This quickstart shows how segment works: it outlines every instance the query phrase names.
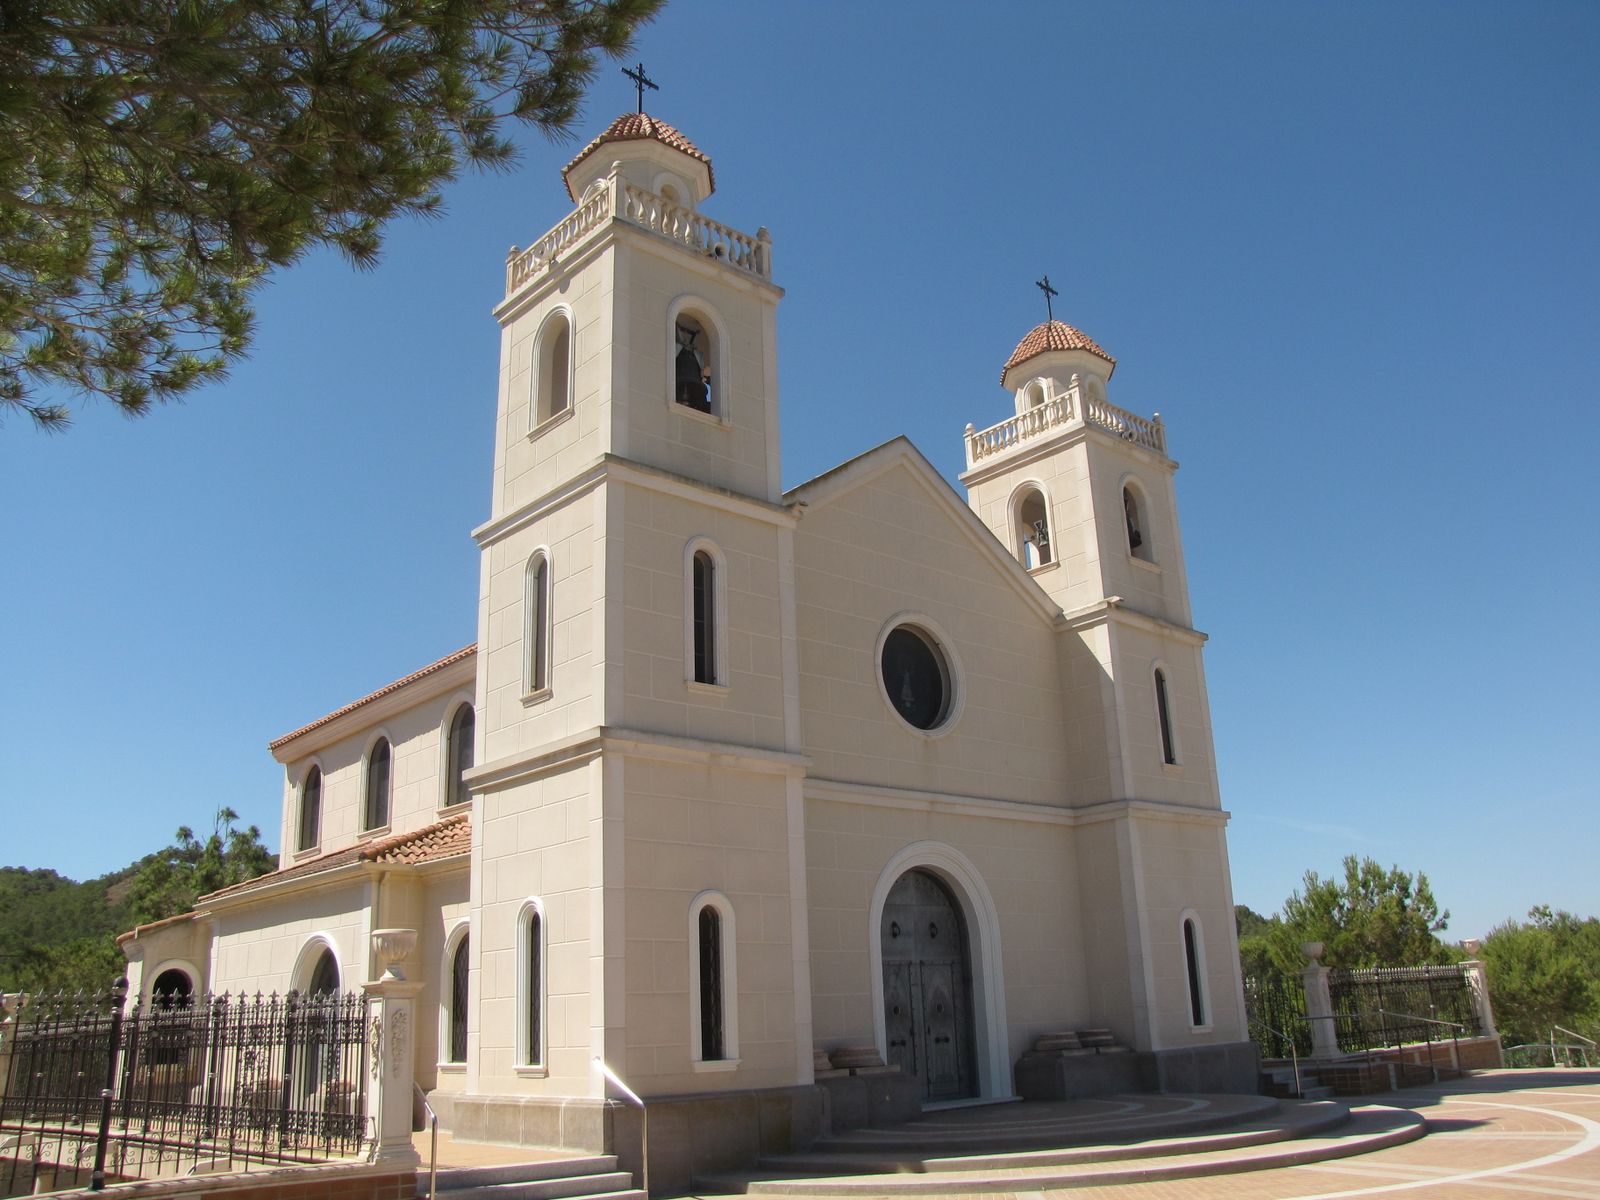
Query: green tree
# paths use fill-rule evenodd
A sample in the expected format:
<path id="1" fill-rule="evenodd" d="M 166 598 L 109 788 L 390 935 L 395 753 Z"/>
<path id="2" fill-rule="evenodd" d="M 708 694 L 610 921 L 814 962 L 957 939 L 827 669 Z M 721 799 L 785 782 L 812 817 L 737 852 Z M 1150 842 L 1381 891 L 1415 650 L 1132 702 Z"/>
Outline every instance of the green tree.
<path id="1" fill-rule="evenodd" d="M 1259 978 L 1278 969 L 1273 965 L 1272 954 L 1274 931 L 1282 924 L 1278 915 L 1264 916 L 1244 905 L 1235 905 L 1235 916 L 1242 973 L 1248 977 Z"/>
<path id="2" fill-rule="evenodd" d="M 1508 921 L 1489 932 L 1479 953 L 1484 963 L 1497 1024 L 1507 1045 L 1548 1041 L 1556 1024 L 1592 1038 L 1600 1039 L 1600 921 L 1593 917 L 1584 919 L 1540 905 L 1529 911 L 1530 924 Z"/>
<path id="3" fill-rule="evenodd" d="M 398 215 L 436 212 L 441 188 L 465 165 L 503 169 L 514 157 L 506 120 L 524 121 L 553 136 L 570 129 L 600 53 L 619 56 L 662 0 L 8 0 L 0 17 L 0 392 L 0 411 L 26 412 L 42 428 L 61 428 L 70 418 L 66 405 L 48 398 L 56 389 L 108 399 L 132 415 L 221 374 L 250 344 L 251 294 L 267 273 L 329 244 L 359 266 L 375 262 L 383 225 Z"/>
<path id="4" fill-rule="evenodd" d="M 237 828 L 238 814 L 226 806 L 216 813 L 212 832 L 202 843 L 187 825 L 176 830 L 176 841 L 165 849 L 146 858 L 134 878 L 129 896 L 130 922 L 139 925 L 191 910 L 199 896 L 251 879 L 275 868 L 276 858 L 261 842 L 259 828 L 253 825 L 243 829 Z"/>
<path id="5" fill-rule="evenodd" d="M 1300 945 L 1307 942 L 1323 942 L 1325 965 L 1338 968 L 1420 965 L 1455 961 L 1458 957 L 1437 935 L 1446 928 L 1449 912 L 1439 908 L 1424 873 L 1411 874 L 1395 866 L 1385 870 L 1374 859 L 1351 856 L 1343 859 L 1343 877 L 1322 878 L 1314 871 L 1305 872 L 1302 889 L 1286 899 L 1281 924 L 1270 931 L 1272 959 L 1280 970 L 1297 972 L 1306 964 Z"/>

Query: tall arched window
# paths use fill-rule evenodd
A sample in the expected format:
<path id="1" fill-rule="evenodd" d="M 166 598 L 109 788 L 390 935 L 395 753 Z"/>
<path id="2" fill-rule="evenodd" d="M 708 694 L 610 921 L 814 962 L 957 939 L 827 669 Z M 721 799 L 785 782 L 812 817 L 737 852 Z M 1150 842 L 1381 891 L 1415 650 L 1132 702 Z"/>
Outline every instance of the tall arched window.
<path id="1" fill-rule="evenodd" d="M 475 743 L 475 713 L 471 704 L 461 704 L 451 719 L 447 742 L 446 786 L 446 807 L 470 801 L 470 792 L 463 776 L 474 765 Z"/>
<path id="2" fill-rule="evenodd" d="M 1197 921 L 1193 916 L 1184 916 L 1182 927 L 1191 1022 L 1196 1027 L 1206 1025 L 1206 1001 L 1204 981 L 1204 968 L 1203 945 Z"/>
<path id="3" fill-rule="evenodd" d="M 530 695 L 543 692 L 550 687 L 551 610 L 551 572 L 548 558 L 542 549 L 531 556 L 526 569 L 525 598 L 525 690 Z"/>
<path id="4" fill-rule="evenodd" d="M 300 789 L 299 822 L 297 850 L 308 850 L 318 845 L 320 837 L 320 824 L 322 781 L 322 774 L 319 767 L 313 765 L 305 776 Z"/>
<path id="5" fill-rule="evenodd" d="M 1145 561 L 1153 561 L 1145 510 L 1139 494 L 1130 484 L 1123 487 L 1123 503 L 1128 547 L 1130 555 Z"/>
<path id="6" fill-rule="evenodd" d="M 519 957 L 520 1027 L 518 1031 L 518 1063 L 527 1066 L 540 1066 L 544 1062 L 543 1023 L 543 1000 L 544 926 L 543 917 L 537 902 L 532 900 L 524 907 L 519 924 Z"/>
<path id="7" fill-rule="evenodd" d="M 707 550 L 698 550 L 693 554 L 692 567 L 693 679 L 698 683 L 716 683 L 716 629 L 716 573 L 714 561 Z"/>
<path id="8" fill-rule="evenodd" d="M 312 995 L 324 995 L 337 993 L 340 987 L 340 974 L 337 961 L 331 949 L 324 946 L 316 961 L 309 978 L 306 992 Z"/>
<path id="9" fill-rule="evenodd" d="M 1015 534 L 1019 557 L 1029 569 L 1049 564 L 1055 559 L 1049 528 L 1048 509 L 1043 495 L 1037 488 L 1029 488 L 1020 494 L 1015 503 Z"/>
<path id="10" fill-rule="evenodd" d="M 720 915 L 714 907 L 707 905 L 701 909 L 698 919 L 700 1049 L 702 1060 L 719 1060 L 724 1058 L 724 998 L 722 984 L 722 935 Z"/>
<path id="11" fill-rule="evenodd" d="M 447 1063 L 465 1063 L 467 1054 L 469 953 L 470 932 L 460 937 L 451 960 L 451 984 L 448 1028 Z"/>
<path id="12" fill-rule="evenodd" d="M 566 311 L 557 310 L 546 319 L 537 337 L 535 370 L 536 374 L 534 414 L 535 426 L 567 412 L 571 402 L 572 372 L 572 327 Z"/>
<path id="13" fill-rule="evenodd" d="M 691 965 L 691 1025 L 692 1059 L 698 1069 L 728 1069 L 738 1062 L 737 999 L 734 911 L 727 897 L 715 891 L 698 896 L 690 908 L 690 927 L 693 956 Z"/>
<path id="14" fill-rule="evenodd" d="M 1163 670 L 1156 668 L 1153 675 L 1163 763 L 1170 765 L 1177 764 L 1176 747 L 1173 732 L 1166 676 Z"/>
<path id="15" fill-rule="evenodd" d="M 366 767 L 366 787 L 363 828 L 369 830 L 386 826 L 389 822 L 392 767 L 392 750 L 387 738 L 379 738 L 369 752 Z"/>

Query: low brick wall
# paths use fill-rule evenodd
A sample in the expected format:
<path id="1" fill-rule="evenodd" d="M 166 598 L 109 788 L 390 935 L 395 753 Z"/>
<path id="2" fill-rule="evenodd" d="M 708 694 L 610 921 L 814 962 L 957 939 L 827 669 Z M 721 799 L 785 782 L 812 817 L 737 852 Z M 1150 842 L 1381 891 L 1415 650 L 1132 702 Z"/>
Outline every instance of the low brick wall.
<path id="1" fill-rule="evenodd" d="M 135 1181 L 107 1186 L 98 1196 L 111 1200 L 196 1200 L 210 1196 L 225 1197 L 229 1200 L 416 1200 L 417 1178 L 415 1170 L 395 1171 L 392 1167 L 356 1162 L 346 1162 L 172 1179 Z"/>
<path id="2" fill-rule="evenodd" d="M 1330 1061 L 1302 1062 L 1302 1067 L 1339 1095 L 1367 1095 L 1432 1082 L 1436 1071 L 1449 1078 L 1471 1070 L 1496 1069 L 1504 1066 L 1499 1036 L 1483 1036 L 1452 1042 L 1417 1043 L 1374 1050 L 1362 1056 Z"/>

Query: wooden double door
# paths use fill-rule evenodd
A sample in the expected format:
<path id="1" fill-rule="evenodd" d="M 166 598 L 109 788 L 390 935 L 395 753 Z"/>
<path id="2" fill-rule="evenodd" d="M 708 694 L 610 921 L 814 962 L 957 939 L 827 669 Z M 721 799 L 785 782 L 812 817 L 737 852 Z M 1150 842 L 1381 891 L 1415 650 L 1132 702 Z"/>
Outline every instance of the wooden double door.
<path id="1" fill-rule="evenodd" d="M 922 1080 L 924 1099 L 937 1102 L 976 1095 L 971 966 L 967 933 L 959 904 L 944 883 L 931 873 L 917 868 L 899 877 L 886 900 L 881 923 L 887 1062 Z"/>

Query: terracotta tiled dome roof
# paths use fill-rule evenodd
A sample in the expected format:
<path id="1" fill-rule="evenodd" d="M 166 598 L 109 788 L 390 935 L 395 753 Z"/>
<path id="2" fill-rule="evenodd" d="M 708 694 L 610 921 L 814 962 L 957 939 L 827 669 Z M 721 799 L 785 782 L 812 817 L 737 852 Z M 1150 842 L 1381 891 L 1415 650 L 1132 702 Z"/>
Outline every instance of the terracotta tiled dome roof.
<path id="1" fill-rule="evenodd" d="M 1012 368 L 1042 353 L 1055 350 L 1083 350 L 1102 358 L 1114 369 L 1116 360 L 1083 332 L 1060 321 L 1052 320 L 1034 327 L 1019 343 L 1002 369 L 1002 380 Z"/>
<path id="2" fill-rule="evenodd" d="M 624 113 L 572 159 L 563 170 L 563 178 L 569 176 L 576 166 L 605 144 L 622 141 L 654 139 L 705 164 L 710 178 L 710 190 L 715 191 L 714 174 L 710 158 L 695 146 L 683 133 L 671 125 L 640 112 Z"/>

